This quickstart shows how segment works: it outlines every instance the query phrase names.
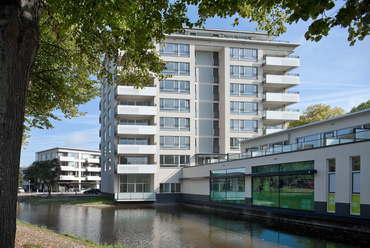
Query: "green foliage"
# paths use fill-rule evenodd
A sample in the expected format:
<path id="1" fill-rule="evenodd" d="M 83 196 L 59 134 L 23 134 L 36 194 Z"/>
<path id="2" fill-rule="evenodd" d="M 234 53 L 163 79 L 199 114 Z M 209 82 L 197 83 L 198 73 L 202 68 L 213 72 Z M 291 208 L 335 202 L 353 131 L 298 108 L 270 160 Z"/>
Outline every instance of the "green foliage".
<path id="1" fill-rule="evenodd" d="M 47 185 L 48 189 L 49 196 L 50 196 L 52 187 L 59 181 L 59 178 L 61 174 L 61 167 L 58 159 L 51 159 L 53 160 L 38 161 L 32 162 L 34 163 L 30 166 L 28 168 L 25 172 L 24 179 L 27 180 L 34 180 L 35 184 L 39 183 L 43 183 Z"/>
<path id="2" fill-rule="evenodd" d="M 299 126 L 311 123 L 328 119 L 344 115 L 347 114 L 345 110 L 339 107 L 335 107 L 331 108 L 330 105 L 322 104 L 312 104 L 314 105 L 310 105 L 305 109 L 300 117 L 300 119 L 296 121 L 290 122 L 288 128 L 296 127 Z"/>
<path id="3" fill-rule="evenodd" d="M 30 243 L 26 243 L 21 247 L 28 248 L 42 248 L 45 247 L 39 244 Z"/>
<path id="4" fill-rule="evenodd" d="M 99 196 L 95 197 L 32 197 L 26 200 L 27 203 L 38 204 L 44 204 L 63 205 L 91 205 L 95 206 L 110 205 L 114 204 L 113 200 L 107 197 L 102 196 Z"/>
<path id="5" fill-rule="evenodd" d="M 370 109 L 370 100 L 369 100 L 365 102 L 364 102 L 357 106 L 353 107 L 350 111 L 350 113 L 352 113 L 363 110 L 368 109 Z"/>

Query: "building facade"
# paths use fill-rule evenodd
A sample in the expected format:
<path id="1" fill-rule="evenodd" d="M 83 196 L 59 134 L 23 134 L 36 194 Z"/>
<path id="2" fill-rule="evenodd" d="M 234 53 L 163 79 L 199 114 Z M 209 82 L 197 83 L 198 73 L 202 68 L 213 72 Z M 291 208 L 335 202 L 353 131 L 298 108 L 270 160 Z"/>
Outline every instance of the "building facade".
<path id="1" fill-rule="evenodd" d="M 37 152 L 35 156 L 35 161 L 52 160 L 50 159 L 58 158 L 61 164 L 61 169 L 62 173 L 59 180 L 58 185 L 58 192 L 71 192 L 85 190 L 93 188 L 100 188 L 101 177 L 100 175 L 101 171 L 100 158 L 100 151 L 94 150 L 86 150 L 82 149 L 68 148 L 58 147 L 46 150 Z M 25 188 L 29 187 L 26 184 Z"/>
<path id="2" fill-rule="evenodd" d="M 288 109 L 289 105 L 299 102 L 299 94 L 287 90 L 299 84 L 299 75 L 287 73 L 299 66 L 299 58 L 291 56 L 298 44 L 283 42 L 275 42 L 274 38 L 263 33 L 219 30 L 186 29 L 184 34 L 167 35 L 165 41 L 156 45 L 160 55 L 167 64 L 167 69 L 162 73 L 170 76 L 166 79 L 161 81 L 154 77 L 152 87 L 137 89 L 131 86 L 106 85 L 102 79 L 101 112 L 100 120 L 101 126 L 102 176 L 102 191 L 118 201 L 159 200 L 168 193 L 181 193 L 181 187 L 179 179 L 181 175 L 181 168 L 191 166 L 221 154 L 240 153 L 239 141 L 286 128 L 287 122 L 299 119 L 299 112 Z"/>
<path id="3" fill-rule="evenodd" d="M 314 217 L 330 219 L 339 219 L 361 223 L 364 219 L 368 225 L 370 218 L 370 159 L 370 110 L 365 110 L 360 112 L 349 114 L 339 117 L 290 129 L 245 141 L 241 144 L 242 152 L 239 157 L 231 156 L 227 159 L 221 159 L 212 163 L 183 169 L 182 186 L 182 200 L 210 205 L 235 206 L 263 213 L 274 212 L 292 215 L 297 214 Z"/>

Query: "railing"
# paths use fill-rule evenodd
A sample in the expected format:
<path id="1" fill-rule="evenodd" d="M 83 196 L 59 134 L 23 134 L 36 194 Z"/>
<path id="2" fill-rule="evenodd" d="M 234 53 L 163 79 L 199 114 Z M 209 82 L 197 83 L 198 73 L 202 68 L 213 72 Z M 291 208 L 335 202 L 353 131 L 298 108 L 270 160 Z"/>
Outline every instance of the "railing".
<path id="1" fill-rule="evenodd" d="M 230 161 L 238 159 L 242 159 L 258 157 L 269 155 L 278 154 L 289 152 L 306 150 L 323 147 L 326 147 L 334 145 L 353 143 L 370 140 L 370 130 L 368 131 L 363 131 L 355 133 L 349 134 L 344 135 L 336 137 L 324 138 L 308 141 L 286 145 L 275 146 L 272 148 L 260 150 L 252 151 L 248 153 L 234 154 L 227 154 L 227 161 Z M 196 165 L 216 163 L 225 161 L 224 157 L 216 158 L 215 157 L 210 160 L 202 160 L 200 164 L 196 164 Z"/>
<path id="2" fill-rule="evenodd" d="M 155 201 L 156 199 L 156 193 L 154 192 L 144 192 L 140 193 L 115 193 L 115 200 L 118 201 Z"/>

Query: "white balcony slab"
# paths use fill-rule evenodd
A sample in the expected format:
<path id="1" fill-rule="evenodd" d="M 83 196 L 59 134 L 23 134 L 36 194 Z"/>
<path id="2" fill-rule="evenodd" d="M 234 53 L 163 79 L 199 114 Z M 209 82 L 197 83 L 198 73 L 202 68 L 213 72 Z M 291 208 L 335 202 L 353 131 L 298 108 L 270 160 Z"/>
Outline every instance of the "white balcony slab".
<path id="1" fill-rule="evenodd" d="M 157 145 L 117 145 L 117 154 L 156 154 L 157 152 Z"/>
<path id="2" fill-rule="evenodd" d="M 297 103 L 300 101 L 300 96 L 299 94 L 285 93 L 272 93 L 268 92 L 264 94 L 264 106 L 274 106 L 287 105 Z"/>
<path id="3" fill-rule="evenodd" d="M 89 181 L 100 181 L 101 179 L 101 177 L 97 176 L 86 176 L 86 180 Z"/>
<path id="4" fill-rule="evenodd" d="M 300 66 L 300 58 L 282 57 L 266 56 L 265 59 L 263 67 L 266 71 L 278 72 L 282 72 L 289 71 L 296 68 Z"/>
<path id="5" fill-rule="evenodd" d="M 267 86 L 265 87 L 280 89 L 284 89 L 292 87 L 297 86 L 300 84 L 300 78 L 299 76 L 281 75 L 266 74 L 264 83 L 264 87 Z"/>
<path id="6" fill-rule="evenodd" d="M 89 172 L 101 172 L 101 168 L 99 167 L 86 167 L 86 171 Z"/>
<path id="7" fill-rule="evenodd" d="M 116 110 L 116 114 L 118 115 L 122 115 L 141 116 L 155 116 L 157 113 L 157 107 L 155 106 L 140 106 L 122 105 L 118 105 Z"/>
<path id="8" fill-rule="evenodd" d="M 77 168 L 70 166 L 61 166 L 61 170 L 64 171 L 79 171 L 79 168 Z"/>
<path id="9" fill-rule="evenodd" d="M 266 135 L 270 134 L 284 130 L 285 129 L 265 129 Z"/>
<path id="10" fill-rule="evenodd" d="M 157 133 L 157 126 L 151 125 L 153 126 L 135 125 L 117 125 L 117 133 L 118 135 L 123 134 L 130 134 L 149 135 L 156 135 Z"/>
<path id="11" fill-rule="evenodd" d="M 76 177 L 72 175 L 60 175 L 60 180 L 78 180 L 78 177 Z"/>
<path id="12" fill-rule="evenodd" d="M 151 97 L 155 97 L 157 94 L 157 88 L 155 87 L 146 87 L 142 89 L 138 88 L 137 90 L 135 87 L 131 86 L 117 86 L 116 91 L 116 96 L 134 96 Z"/>
<path id="13" fill-rule="evenodd" d="M 265 110 L 263 115 L 264 119 L 263 121 L 265 125 L 265 123 L 278 124 L 291 121 L 299 120 L 299 112 L 283 111 L 277 111 L 269 110 Z"/>
<path id="14" fill-rule="evenodd" d="M 60 163 L 61 162 L 63 162 L 74 161 L 79 160 L 73 157 L 61 156 L 59 158 Z"/>
<path id="15" fill-rule="evenodd" d="M 118 164 L 117 167 L 117 174 L 153 174 L 157 172 L 157 165 L 155 164 Z"/>
<path id="16" fill-rule="evenodd" d="M 86 161 L 88 163 L 100 163 L 100 159 L 98 158 L 87 158 Z"/>

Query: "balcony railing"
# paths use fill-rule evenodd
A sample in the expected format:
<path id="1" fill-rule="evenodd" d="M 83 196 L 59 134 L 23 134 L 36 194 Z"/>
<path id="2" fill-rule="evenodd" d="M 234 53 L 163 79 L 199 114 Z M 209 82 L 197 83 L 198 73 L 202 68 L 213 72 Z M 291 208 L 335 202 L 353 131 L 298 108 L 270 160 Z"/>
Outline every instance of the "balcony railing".
<path id="1" fill-rule="evenodd" d="M 156 201 L 156 193 L 154 192 L 143 192 L 141 193 L 115 193 L 115 200 L 118 201 Z"/>
<path id="2" fill-rule="evenodd" d="M 353 143 L 370 140 L 370 131 L 363 131 L 355 133 L 349 134 L 344 135 L 336 137 L 324 138 L 303 142 L 286 145 L 282 145 L 276 146 L 272 148 L 260 150 L 252 151 L 248 153 L 235 154 L 229 154 L 221 156 L 217 158 L 212 158 L 212 160 L 202 161 L 201 165 L 202 164 L 209 164 L 213 163 L 224 162 L 225 160 L 230 161 L 238 159 L 243 159 L 259 157 L 269 155 L 285 153 L 287 152 L 300 151 L 317 148 L 343 144 Z M 199 163 L 195 165 L 200 165 Z"/>

